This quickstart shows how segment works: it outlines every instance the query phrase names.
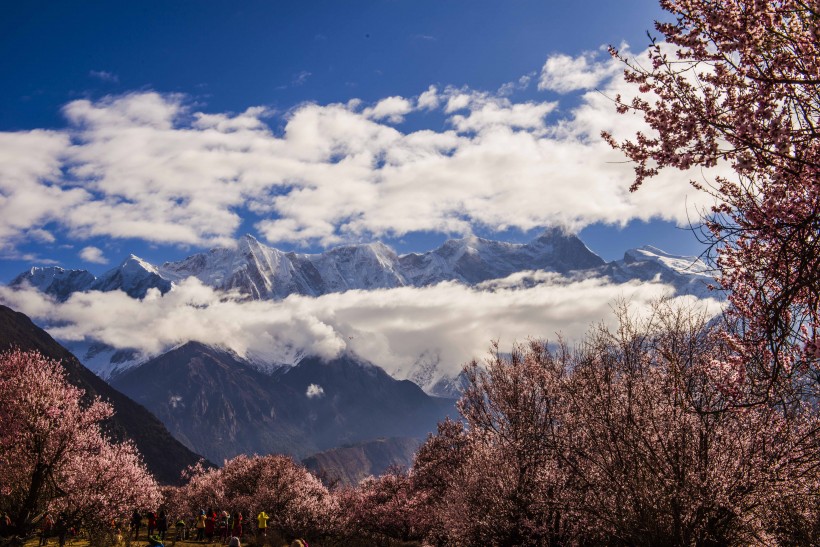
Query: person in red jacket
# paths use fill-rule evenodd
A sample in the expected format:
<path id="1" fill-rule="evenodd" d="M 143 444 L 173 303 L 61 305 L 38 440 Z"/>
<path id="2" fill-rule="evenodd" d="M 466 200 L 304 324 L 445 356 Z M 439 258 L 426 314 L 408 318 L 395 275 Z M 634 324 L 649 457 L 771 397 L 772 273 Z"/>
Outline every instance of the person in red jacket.
<path id="1" fill-rule="evenodd" d="M 147 533 L 149 538 L 153 536 L 156 526 L 157 522 L 157 518 L 156 513 L 152 510 L 147 513 Z"/>
<path id="2" fill-rule="evenodd" d="M 214 538 L 216 522 L 216 513 L 210 510 L 206 516 L 205 527 L 205 535 L 209 543 L 212 543 Z"/>

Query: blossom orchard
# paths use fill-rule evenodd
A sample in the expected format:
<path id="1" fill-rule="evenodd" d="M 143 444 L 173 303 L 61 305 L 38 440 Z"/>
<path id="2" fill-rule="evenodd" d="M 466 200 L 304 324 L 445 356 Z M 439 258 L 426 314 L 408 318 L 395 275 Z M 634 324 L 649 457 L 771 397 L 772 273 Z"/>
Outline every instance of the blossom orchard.
<path id="1" fill-rule="evenodd" d="M 720 332 L 701 314 L 660 303 L 654 314 L 645 318 L 630 317 L 627 307 L 619 307 L 617 328 L 596 327 L 578 347 L 532 341 L 504 355 L 495 345 L 487 362 L 466 367 L 468 386 L 459 405 L 464 422 L 444 422 L 421 448 L 409 476 L 415 489 L 406 497 L 409 510 L 420 503 L 424 508 L 420 537 L 432 544 L 482 545 L 489 544 L 546 545 L 625 543 L 674 545 L 727 544 L 771 545 L 816 542 L 820 513 L 815 494 L 820 484 L 817 413 L 808 405 L 755 405 L 738 407 L 711 378 L 712 362 L 731 351 Z"/>

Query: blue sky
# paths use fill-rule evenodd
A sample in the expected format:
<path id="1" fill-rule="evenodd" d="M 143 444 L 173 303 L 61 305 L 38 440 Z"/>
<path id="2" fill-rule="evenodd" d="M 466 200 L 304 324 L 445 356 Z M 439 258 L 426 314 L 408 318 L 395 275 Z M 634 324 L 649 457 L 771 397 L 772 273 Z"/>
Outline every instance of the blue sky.
<path id="1" fill-rule="evenodd" d="M 661 15 L 655 1 L 393 0 L 331 2 L 197 2 L 5 2 L 0 8 L 0 164 L 0 217 L 0 283 L 34 264 L 57 263 L 65 267 L 105 271 L 133 252 L 155 263 L 179 258 L 248 233 L 281 248 L 314 251 L 348 241 L 385 240 L 400 252 L 430 249 L 449 236 L 473 232 L 488 237 L 524 242 L 548 224 L 564 224 L 606 259 L 619 258 L 626 249 L 648 243 L 679 254 L 699 254 L 703 249 L 685 225 L 685 176 L 678 174 L 637 198 L 637 204 L 616 203 L 599 191 L 609 178 L 628 184 L 628 170 L 611 159 L 590 170 L 583 163 L 600 157 L 595 122 L 620 124 L 595 89 L 613 91 L 620 85 L 602 45 L 627 43 L 637 55 L 647 44 L 646 32 Z"/>

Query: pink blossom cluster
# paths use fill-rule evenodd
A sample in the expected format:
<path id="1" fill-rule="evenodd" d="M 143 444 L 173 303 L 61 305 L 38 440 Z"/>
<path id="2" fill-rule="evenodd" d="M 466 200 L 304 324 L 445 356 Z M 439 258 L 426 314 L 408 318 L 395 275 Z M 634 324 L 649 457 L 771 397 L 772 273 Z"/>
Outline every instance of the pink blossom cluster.
<path id="1" fill-rule="evenodd" d="M 816 497 L 820 484 L 820 422 L 815 406 L 806 402 L 737 405 L 750 387 L 732 365 L 719 374 L 723 363 L 736 363 L 734 351 L 720 328 L 696 311 L 659 302 L 651 316 L 637 319 L 624 306 L 618 308 L 618 328 L 595 327 L 578 346 L 531 341 L 505 352 L 494 344 L 488 359 L 465 365 L 466 388 L 458 404 L 461 420 L 444 420 L 420 448 L 410 471 L 392 470 L 354 486 L 329 490 L 302 467 L 284 456 L 240 456 L 226 462 L 221 469 L 191 468 L 188 485 L 171 490 L 166 504 L 183 514 L 211 506 L 254 514 L 263 509 L 270 515 L 270 527 L 285 537 L 307 537 L 311 543 L 342 545 L 418 542 L 427 545 L 791 545 L 817 542 L 820 512 Z"/>
<path id="2" fill-rule="evenodd" d="M 252 456 L 241 455 L 225 462 L 221 468 L 206 468 L 201 463 L 187 470 L 187 484 L 170 491 L 165 504 L 174 514 L 196 515 L 207 508 L 216 508 L 255 516 L 262 510 L 269 515 L 268 527 L 287 537 L 313 537 L 327 533 L 333 525 L 333 519 L 337 512 L 334 508 L 335 500 L 320 480 L 290 458 L 282 455 Z"/>

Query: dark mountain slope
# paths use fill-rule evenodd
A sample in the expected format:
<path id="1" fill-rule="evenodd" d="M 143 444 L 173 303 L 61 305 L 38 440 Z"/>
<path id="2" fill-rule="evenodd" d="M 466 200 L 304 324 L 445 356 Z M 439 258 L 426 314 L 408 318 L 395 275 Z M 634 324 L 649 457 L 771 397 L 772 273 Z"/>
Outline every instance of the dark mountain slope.
<path id="1" fill-rule="evenodd" d="M 36 350 L 50 358 L 60 360 L 65 368 L 68 382 L 86 391 L 86 397 L 98 396 L 112 404 L 115 414 L 105 425 L 110 435 L 116 439 L 132 439 L 142 454 L 148 468 L 160 482 L 168 484 L 179 483 L 182 470 L 198 461 L 200 457 L 177 441 L 159 420 L 143 407 L 110 386 L 81 364 L 78 359 L 32 322 L 28 317 L 0 304 L 0 351 L 15 347 L 25 350 Z"/>
<path id="2" fill-rule="evenodd" d="M 149 408 L 160 418 L 174 435 L 189 447 L 217 462 L 241 454 L 281 452 L 299 454 L 316 449 L 293 424 L 295 417 L 289 401 L 298 398 L 296 394 L 276 384 L 271 376 L 264 374 L 227 352 L 194 342 L 189 342 L 113 378 L 112 384 Z"/>
<path id="3" fill-rule="evenodd" d="M 438 421 L 454 411 L 454 401 L 428 396 L 419 386 L 408 380 L 399 381 L 388 375 L 383 369 L 368 363 L 364 363 L 346 355 L 328 362 L 315 357 L 304 358 L 299 364 L 281 373 L 281 383 L 290 387 L 302 395 L 301 400 L 306 411 L 299 416 L 298 428 L 311 434 L 320 450 L 383 437 L 423 437 L 434 429 Z M 321 387 L 321 395 L 308 396 L 310 385 L 315 393 Z"/>
<path id="4" fill-rule="evenodd" d="M 377 367 L 345 357 L 326 363 L 314 358 L 305 359 L 296 366 L 282 369 L 272 375 L 261 372 L 232 353 L 198 343 L 190 342 L 112 378 L 112 384 L 143 404 L 158 416 L 175 436 L 191 448 L 218 462 L 241 453 L 284 453 L 300 458 L 343 444 L 365 441 L 388 436 L 421 437 L 435 428 L 437 422 L 453 410 L 453 400 L 429 397 L 412 382 L 395 380 Z"/>

